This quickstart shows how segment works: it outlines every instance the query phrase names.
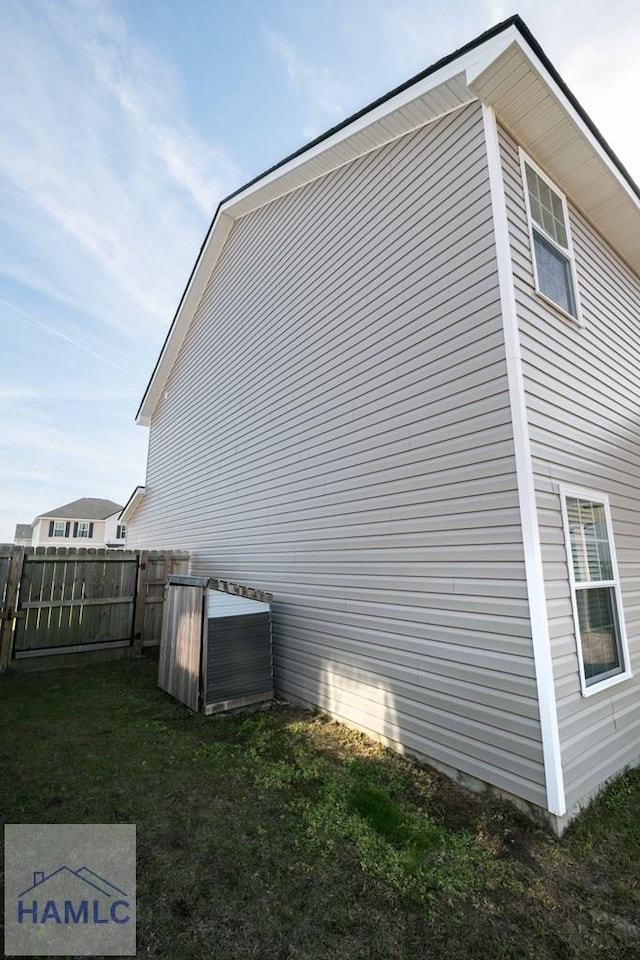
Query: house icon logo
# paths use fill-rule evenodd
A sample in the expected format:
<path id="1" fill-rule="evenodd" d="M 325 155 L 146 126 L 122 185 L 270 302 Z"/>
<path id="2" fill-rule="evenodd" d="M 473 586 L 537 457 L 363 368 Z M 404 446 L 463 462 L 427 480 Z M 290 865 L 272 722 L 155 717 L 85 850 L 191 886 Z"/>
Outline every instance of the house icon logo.
<path id="1" fill-rule="evenodd" d="M 4 955 L 22 957 L 135 956 L 137 915 L 136 824 L 6 824 L 4 828 Z"/>
<path id="2" fill-rule="evenodd" d="M 131 922 L 129 898 L 125 891 L 86 866 L 74 870 L 64 865 L 47 875 L 42 871 L 34 871 L 33 883 L 18 895 L 17 906 L 17 923 L 22 924 L 94 924 L 99 925 L 112 923 L 125 924 Z"/>

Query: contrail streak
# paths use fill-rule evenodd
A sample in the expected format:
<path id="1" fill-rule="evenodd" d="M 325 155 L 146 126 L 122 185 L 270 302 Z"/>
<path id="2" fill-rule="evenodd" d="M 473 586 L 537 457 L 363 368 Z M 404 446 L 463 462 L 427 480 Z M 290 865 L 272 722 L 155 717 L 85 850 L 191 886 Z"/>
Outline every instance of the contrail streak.
<path id="1" fill-rule="evenodd" d="M 144 385 L 144 380 L 142 380 L 98 353 L 63 333 L 1 297 L 0 298 L 0 303 L 16 313 L 21 315 L 46 331 L 50 334 L 59 338 L 116 370 L 135 381 Z"/>

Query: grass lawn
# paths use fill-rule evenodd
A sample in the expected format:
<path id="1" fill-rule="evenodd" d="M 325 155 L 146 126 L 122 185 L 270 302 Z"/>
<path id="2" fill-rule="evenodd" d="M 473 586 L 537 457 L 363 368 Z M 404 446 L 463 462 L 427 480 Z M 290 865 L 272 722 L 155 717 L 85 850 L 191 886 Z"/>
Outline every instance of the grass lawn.
<path id="1" fill-rule="evenodd" d="M 559 842 L 496 798 L 472 796 L 432 771 L 402 759 L 339 725 L 289 706 L 211 719 L 193 715 L 155 687 L 156 663 L 144 660 L 32 674 L 10 673 L 0 679 L 0 812 L 5 822 L 136 822 L 138 833 L 138 956 L 177 960 L 286 960 L 387 960 L 409 958 L 553 960 L 640 957 L 640 770 L 624 775 Z"/>

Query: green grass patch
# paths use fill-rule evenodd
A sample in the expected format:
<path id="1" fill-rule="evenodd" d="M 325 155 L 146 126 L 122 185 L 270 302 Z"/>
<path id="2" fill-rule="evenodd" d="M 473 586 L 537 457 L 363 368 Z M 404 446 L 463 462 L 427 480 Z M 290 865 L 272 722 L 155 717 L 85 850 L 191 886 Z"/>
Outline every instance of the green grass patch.
<path id="1" fill-rule="evenodd" d="M 409 762 L 338 724 L 289 706 L 210 718 L 192 714 L 156 688 L 156 664 L 145 661 L 0 677 L 0 813 L 7 822 L 136 822 L 138 830 L 139 955 L 167 960 L 241 960 L 328 960 L 465 957 L 546 960 L 640 957 L 640 776 L 638 770 L 622 777 L 589 809 L 560 843 L 496 798 L 473 796 L 428 768 Z"/>

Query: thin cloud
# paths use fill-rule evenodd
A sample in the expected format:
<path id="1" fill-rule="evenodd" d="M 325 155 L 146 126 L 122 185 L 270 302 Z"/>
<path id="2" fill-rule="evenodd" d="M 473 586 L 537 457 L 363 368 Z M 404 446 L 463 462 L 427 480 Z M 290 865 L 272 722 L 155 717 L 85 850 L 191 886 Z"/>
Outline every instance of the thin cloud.
<path id="1" fill-rule="evenodd" d="M 264 27 L 263 31 L 269 45 L 284 65 L 291 85 L 304 100 L 310 113 L 309 119 L 303 124 L 302 131 L 304 138 L 310 139 L 317 135 L 327 127 L 342 119 L 345 113 L 344 102 L 347 88 L 337 80 L 332 71 L 325 67 L 318 67 L 304 59 L 284 36 L 270 28 Z"/>
<path id="2" fill-rule="evenodd" d="M 134 327 L 144 334 L 165 329 L 217 199 L 240 179 L 236 166 L 224 152 L 204 144 L 181 118 L 180 85 L 170 68 L 129 33 L 108 3 L 63 0 L 25 4 L 4 0 L 0 66 L 0 83 L 6 92 L 0 100 L 0 121 L 6 146 L 0 153 L 0 171 L 4 193 L 14 190 L 8 216 L 19 236 L 28 228 L 33 250 L 43 250 L 37 268 L 46 271 L 45 250 L 52 250 L 62 269 L 55 272 L 60 296 L 82 301 L 86 309 L 128 335 Z M 85 269 L 64 269 L 66 261 L 80 262 Z M 85 278 L 81 297 L 78 293 L 79 277 Z M 65 283 L 76 288 L 67 294 Z"/>
<path id="3" fill-rule="evenodd" d="M 487 25 L 487 20 L 494 16 L 499 0 L 489 0 L 492 8 L 490 15 L 482 5 L 460 4 L 443 4 L 439 2 L 420 0 L 394 0 L 393 4 L 382 0 L 364 0 L 363 14 L 366 18 L 368 31 L 375 39 L 372 44 L 382 57 L 397 73 L 396 82 L 405 79 L 456 48 L 466 39 L 470 39 Z M 461 20 L 467 25 L 468 36 L 461 37 Z"/>
<path id="4" fill-rule="evenodd" d="M 163 164 L 168 175 L 188 193 L 204 214 L 210 214 L 213 206 L 230 181 L 238 177 L 237 167 L 224 152 L 205 143 L 179 118 L 179 82 L 160 58 L 130 35 L 123 20 L 108 3 L 97 0 L 67 0 L 66 4 L 48 7 L 50 16 L 78 53 L 82 54 L 91 68 L 96 80 L 107 96 L 114 98 L 124 114 L 145 138 L 149 148 Z"/>

